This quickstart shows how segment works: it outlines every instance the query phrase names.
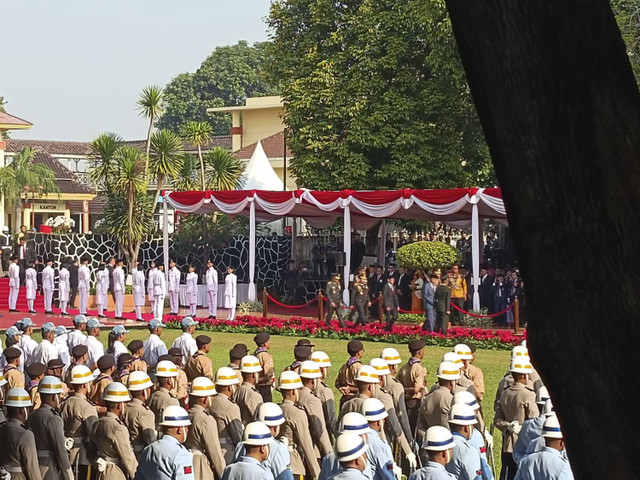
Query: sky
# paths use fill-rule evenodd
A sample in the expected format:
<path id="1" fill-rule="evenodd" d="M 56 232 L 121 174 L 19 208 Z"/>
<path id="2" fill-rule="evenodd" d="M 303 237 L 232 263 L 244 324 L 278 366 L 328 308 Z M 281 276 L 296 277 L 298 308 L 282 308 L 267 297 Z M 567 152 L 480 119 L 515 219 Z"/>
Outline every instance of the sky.
<path id="1" fill-rule="evenodd" d="M 135 106 L 140 91 L 147 85 L 165 86 L 173 77 L 184 72 L 194 72 L 217 46 L 234 44 L 243 39 L 250 43 L 267 40 L 265 20 L 269 9 L 269 0 L 36 0 L 0 0 L 2 50 L 0 54 L 0 96 L 5 96 L 7 112 L 34 123 L 30 130 L 11 132 L 11 137 L 50 140 L 90 141 L 103 132 L 114 131 L 126 139 L 146 139 L 147 120 L 139 116 Z"/>

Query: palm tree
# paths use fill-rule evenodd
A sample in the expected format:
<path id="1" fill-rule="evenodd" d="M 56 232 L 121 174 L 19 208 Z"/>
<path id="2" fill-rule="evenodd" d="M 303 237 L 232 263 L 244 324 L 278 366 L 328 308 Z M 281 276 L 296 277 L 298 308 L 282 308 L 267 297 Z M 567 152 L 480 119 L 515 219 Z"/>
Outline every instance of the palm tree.
<path id="1" fill-rule="evenodd" d="M 150 174 L 156 178 L 156 190 L 153 205 L 156 205 L 164 183 L 165 179 L 172 180 L 178 176 L 180 172 L 180 157 L 182 154 L 182 139 L 176 134 L 168 130 L 160 130 L 153 133 L 151 140 L 150 160 L 149 164 Z"/>
<path id="2" fill-rule="evenodd" d="M 151 143 L 151 137 L 154 124 L 160 113 L 162 107 L 163 89 L 158 86 L 152 85 L 144 88 L 139 97 L 137 103 L 138 110 L 141 116 L 149 119 L 149 124 L 147 137 L 146 156 L 144 167 L 144 171 L 145 179 L 147 176 Z"/>
<path id="3" fill-rule="evenodd" d="M 123 139 L 118 135 L 111 132 L 100 134 L 91 144 L 90 148 L 91 152 L 92 166 L 89 175 L 91 180 L 99 191 L 106 193 L 111 192 L 111 181 L 114 177 L 115 161 L 116 153 L 123 143 Z"/>
<path id="4" fill-rule="evenodd" d="M 201 147 L 208 142 L 212 133 L 212 127 L 208 122 L 202 121 L 190 121 L 185 124 L 182 130 L 182 137 L 198 148 L 198 155 L 200 162 L 202 186 L 202 190 L 206 190 L 205 175 L 205 167 Z"/>
<path id="5" fill-rule="evenodd" d="M 200 167 L 198 158 L 193 155 L 185 153 L 179 158 L 178 174 L 171 182 L 171 188 L 176 191 L 190 191 L 198 189 L 198 171 Z"/>
<path id="6" fill-rule="evenodd" d="M 232 190 L 241 188 L 244 183 L 243 173 L 245 168 L 240 161 L 224 148 L 220 147 L 216 147 L 204 156 L 206 183 L 207 188 L 213 190 Z"/>
<path id="7" fill-rule="evenodd" d="M 0 191 L 8 205 L 13 205 L 15 208 L 16 231 L 18 231 L 22 222 L 22 202 L 21 197 L 23 193 L 35 195 L 36 191 L 40 195 L 45 195 L 59 192 L 59 188 L 55 178 L 55 174 L 52 169 L 45 165 L 33 162 L 37 151 L 28 147 L 23 147 L 14 157 L 12 163 L 5 167 L 0 167 Z"/>

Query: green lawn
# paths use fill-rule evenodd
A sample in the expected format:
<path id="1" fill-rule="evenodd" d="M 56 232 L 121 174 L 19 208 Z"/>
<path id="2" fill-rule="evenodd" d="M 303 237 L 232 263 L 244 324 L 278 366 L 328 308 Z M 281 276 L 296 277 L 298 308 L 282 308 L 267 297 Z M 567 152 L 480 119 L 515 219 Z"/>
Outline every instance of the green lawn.
<path id="1" fill-rule="evenodd" d="M 510 351 L 477 350 L 475 363 L 484 373 L 486 391 L 483 403 L 483 412 L 487 427 L 491 424 L 494 414 L 492 406 L 498 384 L 509 364 Z M 210 357 L 216 369 L 229 363 L 228 352 L 235 343 L 245 343 L 252 353 L 255 348 L 253 341 L 253 334 L 213 333 L 203 332 L 212 338 Z M 333 365 L 330 369 L 327 384 L 333 388 L 339 368 L 349 357 L 346 351 L 346 340 L 311 339 L 315 345 L 315 350 L 322 350 L 330 356 Z M 276 371 L 278 375 L 288 365 L 294 361 L 293 348 L 297 341 L 297 337 L 271 336 L 271 352 L 274 358 Z M 429 387 L 436 381 L 435 372 L 443 354 L 451 350 L 449 348 L 428 346 L 426 357 L 423 361 L 428 370 L 428 383 Z M 404 362 L 409 359 L 408 349 L 401 345 L 376 342 L 363 342 L 365 347 L 364 363 L 368 363 L 371 358 L 378 357 L 383 348 L 392 347 L 398 350 Z M 494 446 L 496 467 L 499 474 L 500 462 L 501 434 L 496 430 L 494 434 Z M 175 338 L 182 333 L 178 330 L 165 329 L 161 337 L 169 348 Z M 145 340 L 148 336 L 147 330 L 131 330 L 124 343 L 137 339 Z M 106 344 L 108 330 L 105 329 L 99 338 Z M 279 394 L 275 392 L 275 401 L 280 402 Z M 336 398 L 340 398 L 337 391 Z"/>

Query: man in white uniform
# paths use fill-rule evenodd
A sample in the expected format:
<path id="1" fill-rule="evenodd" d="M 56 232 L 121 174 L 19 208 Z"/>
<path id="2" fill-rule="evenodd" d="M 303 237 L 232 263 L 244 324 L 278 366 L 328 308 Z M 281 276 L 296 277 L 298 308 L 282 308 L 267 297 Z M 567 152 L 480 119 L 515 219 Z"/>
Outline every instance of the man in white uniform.
<path id="1" fill-rule="evenodd" d="M 234 320 L 235 318 L 236 311 L 237 293 L 236 289 L 237 285 L 237 278 L 232 267 L 228 266 L 227 269 L 227 275 L 225 279 L 225 285 L 224 304 L 225 308 L 230 309 L 228 320 Z"/>
<path id="2" fill-rule="evenodd" d="M 212 260 L 208 260 L 207 264 L 206 281 L 208 303 L 209 313 L 209 319 L 215 319 L 217 315 L 217 302 L 218 280 L 218 275 Z"/>
<path id="3" fill-rule="evenodd" d="M 9 299 L 9 312 L 15 312 L 17 311 L 16 307 L 20 285 L 20 268 L 18 264 L 18 258 L 15 254 L 11 258 L 11 263 L 9 267 L 9 284 L 10 288 Z"/>
<path id="4" fill-rule="evenodd" d="M 58 291 L 59 303 L 61 311 L 62 316 L 68 315 L 68 312 L 66 311 L 69 298 L 70 290 L 70 274 L 67 268 L 66 263 L 63 263 L 59 272 L 59 278 Z"/>
<path id="5" fill-rule="evenodd" d="M 196 342 L 192 335 L 193 335 L 199 322 L 194 320 L 192 317 L 188 316 L 181 320 L 181 327 L 183 331 L 182 335 L 176 338 L 172 344 L 172 348 L 178 348 L 183 352 L 182 359 L 182 366 L 186 365 L 186 363 L 198 350 Z"/>
<path id="6" fill-rule="evenodd" d="M 152 313 L 154 309 L 153 279 L 157 271 L 155 262 L 151 261 L 150 268 L 148 272 L 147 279 L 147 289 L 148 297 L 150 304 Z"/>
<path id="7" fill-rule="evenodd" d="M 90 284 L 90 271 L 88 266 L 89 260 L 87 257 L 83 257 L 81 261 L 81 265 L 78 270 L 78 282 L 79 304 L 79 313 L 83 315 L 87 315 L 87 311 L 89 298 Z"/>
<path id="8" fill-rule="evenodd" d="M 24 363 L 25 367 L 32 363 L 32 356 L 35 349 L 39 344 L 31 338 L 34 329 L 34 325 L 32 319 L 27 317 L 20 320 L 18 326 L 22 333 L 20 340 L 19 346 L 23 352 Z"/>
<path id="9" fill-rule="evenodd" d="M 57 347 L 53 345 L 56 334 L 56 327 L 51 321 L 43 324 L 41 328 L 42 340 L 40 344 L 35 348 L 31 357 L 31 363 L 39 362 L 45 365 L 47 365 L 50 360 L 58 358 L 59 351 Z"/>
<path id="10" fill-rule="evenodd" d="M 132 273 L 132 278 L 134 301 L 134 307 L 136 314 L 136 318 L 138 321 L 142 321 L 142 308 L 145 304 L 145 277 L 144 272 L 141 265 L 137 261 L 134 263 L 135 267 Z"/>
<path id="11" fill-rule="evenodd" d="M 44 300 L 45 314 L 52 314 L 52 305 L 54 289 L 54 283 L 55 273 L 53 267 L 53 262 L 51 259 L 47 259 L 45 267 L 42 272 L 42 285 L 44 293 Z"/>
<path id="12" fill-rule="evenodd" d="M 164 304 L 166 293 L 166 279 L 164 271 L 164 267 L 162 264 L 158 264 L 156 273 L 153 279 L 154 307 L 153 311 L 155 319 L 162 320 L 163 313 L 164 309 Z"/>
<path id="13" fill-rule="evenodd" d="M 175 260 L 170 260 L 170 268 L 168 276 L 168 290 L 170 298 L 170 315 L 178 315 L 179 307 L 179 292 L 181 276 L 180 271 L 176 266 Z"/>
<path id="14" fill-rule="evenodd" d="M 97 363 L 98 359 L 104 356 L 104 345 L 97 339 L 100 334 L 100 328 L 103 326 L 95 317 L 88 320 L 86 329 L 88 334 L 84 344 L 88 347 L 88 360 L 87 365 L 92 371 L 97 369 Z"/>
<path id="15" fill-rule="evenodd" d="M 143 360 L 147 363 L 150 373 L 155 370 L 159 358 L 168 353 L 165 343 L 160 338 L 164 324 L 159 320 L 153 319 L 149 322 L 148 327 L 150 334 L 149 338 L 144 343 L 144 349 Z"/>
<path id="16" fill-rule="evenodd" d="M 125 278 L 124 271 L 122 267 L 124 263 L 122 259 L 117 260 L 117 265 L 114 269 L 113 274 L 113 280 L 115 296 L 115 319 L 123 319 L 124 298 L 125 292 Z"/>

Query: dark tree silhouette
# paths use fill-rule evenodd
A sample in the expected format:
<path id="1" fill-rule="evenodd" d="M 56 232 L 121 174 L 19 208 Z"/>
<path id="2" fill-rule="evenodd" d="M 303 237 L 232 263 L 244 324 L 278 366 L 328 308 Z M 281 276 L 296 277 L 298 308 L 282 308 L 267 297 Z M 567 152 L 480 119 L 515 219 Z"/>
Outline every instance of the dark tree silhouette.
<path id="1" fill-rule="evenodd" d="M 640 247 L 638 221 L 640 206 L 640 97 L 623 42 L 607 0 L 447 0 L 456 39 L 506 204 L 516 250 L 526 282 L 529 325 L 529 341 L 532 357 L 551 393 L 565 435 L 568 453 L 576 478 L 640 479 L 637 446 L 640 417 L 634 404 L 638 386 L 638 341 L 640 337 Z"/>

